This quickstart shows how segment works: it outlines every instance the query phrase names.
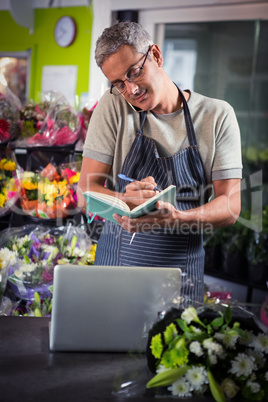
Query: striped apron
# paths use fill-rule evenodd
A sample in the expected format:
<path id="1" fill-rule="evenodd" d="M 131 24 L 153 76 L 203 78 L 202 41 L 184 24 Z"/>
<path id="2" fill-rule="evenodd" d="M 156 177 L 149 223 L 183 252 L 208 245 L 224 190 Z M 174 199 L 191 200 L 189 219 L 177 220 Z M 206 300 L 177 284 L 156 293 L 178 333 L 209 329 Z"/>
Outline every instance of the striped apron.
<path id="1" fill-rule="evenodd" d="M 204 286 L 203 282 L 204 268 L 204 254 L 202 233 L 196 229 L 190 230 L 165 228 L 146 232 L 136 233 L 133 241 L 130 245 L 132 234 L 116 224 L 106 221 L 98 243 L 95 261 L 95 265 L 140 266 L 173 267 L 179 267 L 182 271 L 182 296 L 187 300 L 203 302 Z M 189 147 L 182 150 L 170 157 L 160 157 L 155 144 L 153 140 L 143 135 L 143 126 L 147 117 L 147 112 L 141 112 L 141 124 L 140 129 L 136 134 L 135 139 L 124 161 L 121 173 L 138 180 L 149 176 L 153 176 L 158 187 L 163 189 L 172 184 L 176 186 L 177 192 L 177 202 L 176 209 L 181 210 L 186 210 L 198 207 L 208 201 L 204 193 L 206 182 L 204 170 L 197 144 L 195 132 L 187 103 L 181 91 L 179 90 L 183 100 L 183 106 L 186 126 L 189 142 Z M 124 180 L 118 179 L 116 191 L 124 192 L 126 184 Z"/>

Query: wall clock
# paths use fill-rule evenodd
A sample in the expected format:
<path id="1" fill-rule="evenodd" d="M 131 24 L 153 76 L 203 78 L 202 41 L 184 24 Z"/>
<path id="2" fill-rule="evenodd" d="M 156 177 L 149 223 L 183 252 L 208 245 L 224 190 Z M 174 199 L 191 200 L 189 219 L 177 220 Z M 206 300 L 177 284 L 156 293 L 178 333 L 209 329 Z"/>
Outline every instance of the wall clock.
<path id="1" fill-rule="evenodd" d="M 76 36 L 76 24 L 73 18 L 69 16 L 62 16 L 57 22 L 54 31 L 54 35 L 56 43 L 61 47 L 66 47 L 70 46 L 73 42 Z"/>

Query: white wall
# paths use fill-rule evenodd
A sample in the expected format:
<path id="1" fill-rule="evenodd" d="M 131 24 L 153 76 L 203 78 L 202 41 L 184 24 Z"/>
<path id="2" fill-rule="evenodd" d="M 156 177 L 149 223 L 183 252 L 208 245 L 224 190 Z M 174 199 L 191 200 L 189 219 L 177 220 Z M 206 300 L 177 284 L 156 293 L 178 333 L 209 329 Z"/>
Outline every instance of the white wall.
<path id="1" fill-rule="evenodd" d="M 89 94 L 90 98 L 99 99 L 107 86 L 107 80 L 96 65 L 94 55 L 96 39 L 100 35 L 104 28 L 110 25 L 112 12 L 120 10 L 139 10 L 139 21 L 150 34 L 154 41 L 162 47 L 164 31 L 164 23 L 214 21 L 253 19 L 268 19 L 268 0 L 237 0 L 233 3 L 229 0 L 164 0 L 134 0 L 92 0 L 93 4 L 94 14 L 92 40 L 92 51 L 90 59 L 90 65 Z"/>

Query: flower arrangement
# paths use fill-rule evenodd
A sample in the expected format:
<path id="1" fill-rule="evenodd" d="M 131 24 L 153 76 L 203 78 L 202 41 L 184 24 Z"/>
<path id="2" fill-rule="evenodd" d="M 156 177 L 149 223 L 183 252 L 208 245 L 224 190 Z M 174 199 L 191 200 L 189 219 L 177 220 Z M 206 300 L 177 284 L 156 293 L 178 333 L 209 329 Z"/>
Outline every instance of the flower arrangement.
<path id="1" fill-rule="evenodd" d="M 0 158 L 0 215 L 7 213 L 12 206 L 17 200 L 19 195 L 19 181 L 17 177 L 17 165 L 14 159 L 12 159 L 9 157 Z"/>
<path id="2" fill-rule="evenodd" d="M 36 105 L 30 104 L 21 110 L 20 117 L 20 124 L 22 135 L 13 145 L 17 147 L 24 147 L 41 146 L 45 147 L 56 146 L 64 146 L 74 144 L 78 139 L 81 126 L 80 120 L 76 112 L 71 107 L 64 96 L 60 93 L 56 91 L 48 91 L 43 96 L 43 101 Z"/>
<path id="3" fill-rule="evenodd" d="M 77 187 L 80 177 L 80 171 L 78 171 L 78 167 L 77 166 L 73 169 L 71 169 L 67 167 L 63 168 L 61 172 L 62 176 L 66 179 L 70 187 L 70 191 L 74 201 L 77 206 L 78 201 L 77 196 Z"/>
<path id="4" fill-rule="evenodd" d="M 56 228 L 37 227 L 32 224 L 23 228 L 13 228 L 3 231 L 1 242 L 4 246 L 0 250 L 0 257 L 5 265 L 9 265 L 8 274 L 8 283 L 17 297 L 27 300 L 31 300 L 34 296 L 34 292 L 38 292 L 43 297 L 49 297 L 51 294 L 51 288 L 53 281 L 54 267 L 58 264 L 77 264 L 90 265 L 94 264 L 95 254 L 95 246 L 92 246 L 89 238 L 83 230 L 77 227 L 72 226 Z"/>
<path id="5" fill-rule="evenodd" d="M 42 298 L 38 292 L 34 292 L 34 298 L 33 300 L 29 300 L 25 303 L 19 303 L 16 307 L 12 309 L 10 315 L 15 316 L 19 316 L 42 317 L 49 316 L 51 315 L 52 305 L 52 293 L 49 298 L 48 296 L 47 298 Z"/>
<path id="6" fill-rule="evenodd" d="M 19 124 L 19 111 L 21 107 L 21 103 L 18 97 L 14 94 L 12 92 L 9 88 L 0 83 L 0 143 L 6 143 L 11 140 L 15 138 L 19 135 L 20 131 Z"/>
<path id="7" fill-rule="evenodd" d="M 4 293 L 6 286 L 8 274 L 8 268 L 10 264 L 15 264 L 17 259 L 17 253 L 9 250 L 5 248 L 1 249 L 0 250 L 0 301 Z"/>
<path id="8" fill-rule="evenodd" d="M 175 309 L 168 314 L 162 322 L 157 323 L 149 335 L 149 341 L 147 349 L 148 364 L 151 370 L 157 373 L 147 384 L 147 388 L 158 387 L 166 387 L 172 395 L 183 398 L 192 396 L 194 394 L 205 394 L 209 389 L 215 401 L 223 402 L 228 398 L 234 398 L 259 401 L 268 401 L 268 336 L 262 332 L 249 316 L 237 318 L 232 318 L 232 310 L 229 305 L 225 310 L 216 312 L 211 309 L 207 310 L 188 307 L 182 312 Z"/>
<path id="9" fill-rule="evenodd" d="M 93 112 L 96 107 L 98 102 L 96 102 L 93 106 L 92 108 L 88 109 L 85 106 L 82 110 L 79 116 L 81 125 L 81 136 L 83 141 L 85 141 L 86 136 L 89 123 Z"/>
<path id="10" fill-rule="evenodd" d="M 37 133 L 40 129 L 43 123 L 48 111 L 49 107 L 49 101 L 45 101 L 38 104 L 30 103 L 28 104 L 20 110 L 20 129 L 21 133 L 20 137 L 24 138 L 31 137 Z"/>
<path id="11" fill-rule="evenodd" d="M 23 172 L 21 180 L 21 191 L 20 195 L 21 197 L 21 206 L 24 211 L 31 215 L 36 216 L 37 207 L 38 203 L 38 184 L 39 178 L 38 174 L 37 174 L 33 172 Z"/>
<path id="12" fill-rule="evenodd" d="M 43 123 L 38 132 L 34 136 L 27 139 L 27 146 L 64 146 L 67 144 L 71 144 L 75 143 L 78 138 L 80 131 L 80 121 L 76 113 L 72 110 L 70 106 L 58 104 L 50 108 L 46 117 Z"/>
<path id="13" fill-rule="evenodd" d="M 33 216 L 43 219 L 50 219 L 61 218 L 67 216 L 70 210 L 76 208 L 77 204 L 77 198 L 76 191 L 80 173 L 67 168 L 62 169 L 51 164 L 48 164 L 40 173 L 30 172 L 24 172 L 22 176 L 21 185 L 21 206 L 24 211 Z"/>

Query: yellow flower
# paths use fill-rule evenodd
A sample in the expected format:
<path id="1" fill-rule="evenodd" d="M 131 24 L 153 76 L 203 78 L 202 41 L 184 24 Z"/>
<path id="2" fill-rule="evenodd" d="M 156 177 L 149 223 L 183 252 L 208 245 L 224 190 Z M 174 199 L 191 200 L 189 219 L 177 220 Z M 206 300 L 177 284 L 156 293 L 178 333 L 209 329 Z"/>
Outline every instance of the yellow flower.
<path id="1" fill-rule="evenodd" d="M 7 191 L 9 191 L 16 192 L 17 190 L 17 188 L 16 183 L 14 178 L 11 178 L 7 184 Z"/>
<path id="2" fill-rule="evenodd" d="M 12 161 L 7 161 L 9 162 L 5 163 L 4 168 L 6 170 L 11 171 L 15 171 L 16 169 L 16 163 Z"/>
<path id="3" fill-rule="evenodd" d="M 34 183 L 30 181 L 26 181 L 22 180 L 22 186 L 27 190 L 36 190 L 38 186 L 37 183 Z"/>
<path id="4" fill-rule="evenodd" d="M 0 192 L 0 206 L 1 208 L 5 206 L 4 205 L 6 201 L 6 197 L 2 194 Z"/>
<path id="5" fill-rule="evenodd" d="M 91 244 L 90 252 L 89 254 L 91 259 L 94 261 L 95 261 L 95 256 L 96 252 L 97 244 L 93 244 L 92 246 Z"/>
<path id="6" fill-rule="evenodd" d="M 67 195 L 68 193 L 67 181 L 65 179 L 59 182 L 54 181 L 53 184 L 55 185 L 56 191 L 56 196 L 54 197 L 58 197 Z"/>
<path id="7" fill-rule="evenodd" d="M 39 201 L 44 196 L 46 204 L 49 206 L 53 206 L 56 195 L 56 188 L 54 184 L 49 182 L 49 183 L 43 181 L 39 183 L 38 189 Z"/>
<path id="8" fill-rule="evenodd" d="M 31 172 L 25 172 L 23 173 L 22 182 L 22 186 L 27 190 L 34 190 L 38 188 L 37 177 L 37 176 L 35 173 Z"/>
<path id="9" fill-rule="evenodd" d="M 1 170 L 14 171 L 16 170 L 16 163 L 14 161 L 4 158 L 1 160 L 0 161 L 0 168 Z"/>
<path id="10" fill-rule="evenodd" d="M 77 172 L 75 176 L 74 174 L 69 180 L 69 183 L 72 184 L 77 183 L 79 180 L 80 176 L 80 172 Z"/>

